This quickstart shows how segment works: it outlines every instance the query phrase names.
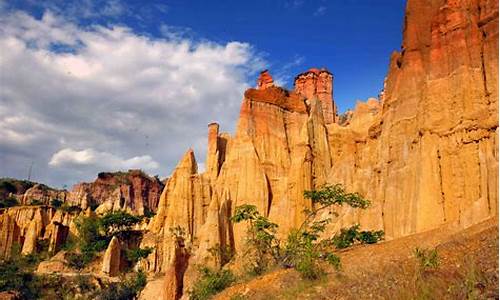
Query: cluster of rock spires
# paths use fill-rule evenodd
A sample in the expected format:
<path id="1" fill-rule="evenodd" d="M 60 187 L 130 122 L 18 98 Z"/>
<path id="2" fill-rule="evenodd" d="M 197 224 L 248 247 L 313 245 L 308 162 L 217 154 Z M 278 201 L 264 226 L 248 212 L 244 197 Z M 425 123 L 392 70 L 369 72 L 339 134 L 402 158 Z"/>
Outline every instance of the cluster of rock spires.
<path id="1" fill-rule="evenodd" d="M 193 151 L 188 151 L 178 165 L 162 194 L 157 215 L 149 226 L 150 233 L 164 239 L 156 248 L 163 252 L 154 267 L 158 271 L 179 265 L 175 253 L 178 246 L 169 236 L 168 228 L 178 225 L 186 229 L 192 255 L 187 262 L 187 270 L 166 276 L 166 290 L 177 277 L 184 277 L 184 292 L 188 291 L 193 277 L 192 265 L 212 265 L 222 263 L 213 260 L 207 250 L 216 247 L 230 247 L 238 252 L 243 242 L 244 229 L 230 223 L 229 217 L 237 205 L 255 204 L 260 212 L 278 225 L 282 235 L 303 221 L 302 210 L 312 205 L 303 195 L 303 191 L 318 188 L 327 183 L 342 183 L 349 191 L 356 191 L 372 201 L 371 208 L 361 212 L 346 208 L 338 210 L 339 218 L 329 227 L 329 233 L 358 222 L 368 229 L 384 230 L 388 240 L 434 228 L 446 223 L 455 223 L 465 227 L 498 215 L 498 3 L 491 1 L 408 1 L 401 51 L 392 54 L 384 90 L 379 98 L 358 104 L 350 116 L 340 124 L 332 97 L 332 74 L 325 69 L 312 69 L 295 77 L 295 90 L 289 91 L 275 86 L 268 71 L 261 72 L 256 89 L 246 90 L 235 136 L 220 132 L 217 124 L 209 124 L 206 172 L 198 174 Z"/>
<path id="2" fill-rule="evenodd" d="M 401 51 L 392 54 L 383 92 L 379 98 L 357 103 L 355 110 L 339 117 L 333 98 L 333 76 L 327 69 L 311 69 L 297 76 L 292 92 L 275 85 L 267 69 L 260 74 L 256 87 L 245 91 L 235 135 L 221 133 L 217 123 L 208 124 L 208 142 L 205 172 L 199 174 L 193 150 L 188 150 L 166 183 L 160 196 L 161 182 L 149 183 L 134 178 L 127 186 L 119 185 L 111 191 L 100 186 L 109 180 L 105 175 L 92 184 L 79 184 L 65 200 L 86 208 L 97 201 L 102 210 L 126 208 L 141 215 L 146 208 L 157 213 L 148 225 L 140 247 L 154 247 L 154 252 L 138 266 L 150 272 L 165 274 L 165 285 L 160 291 L 166 299 L 177 299 L 186 295 L 195 278 L 197 265 L 220 266 L 228 262 L 212 256 L 212 249 L 232 249 L 237 252 L 243 247 L 245 228 L 231 223 L 230 218 L 236 207 L 242 204 L 254 204 L 260 213 L 279 225 L 280 235 L 284 235 L 303 221 L 303 210 L 313 204 L 303 197 L 303 191 L 319 188 L 326 184 L 342 183 L 349 191 L 358 192 L 373 203 L 366 211 L 338 208 L 339 217 L 328 227 L 328 234 L 354 223 L 360 223 L 367 229 L 384 230 L 388 240 L 435 228 L 448 222 L 466 227 L 498 215 L 498 2 L 482 0 L 462 1 L 448 0 L 428 1 L 408 0 Z M 45 235 L 50 235 L 56 250 L 65 232 L 59 226 L 71 226 L 66 216 L 40 208 L 14 208 L 0 214 L 0 257 L 8 251 L 7 243 L 19 236 L 25 241 L 33 241 L 32 233 L 44 228 Z M 172 228 L 181 227 L 185 232 L 182 238 L 172 234 Z"/>
<path id="3" fill-rule="evenodd" d="M 126 172 L 106 173 L 99 173 L 97 178 L 94 182 L 76 184 L 71 191 L 54 189 L 42 184 L 11 180 L 11 185 L 15 191 L 8 194 L 3 190 L 3 196 L 15 197 L 21 205 L 6 209 L 0 209 L 0 259 L 10 257 L 14 245 L 20 245 L 22 254 L 31 254 L 37 252 L 37 242 L 41 240 L 48 240 L 49 252 L 54 253 L 58 251 L 70 233 L 76 236 L 77 232 L 73 220 L 81 215 L 90 215 L 94 213 L 102 214 L 108 211 L 124 210 L 136 215 L 143 215 L 148 212 L 156 212 L 161 192 L 164 185 L 158 178 L 148 176 L 139 170 L 130 170 Z M 71 211 L 57 210 L 49 205 L 53 199 L 58 199 L 66 205 L 76 207 Z M 36 201 L 37 205 L 31 205 Z"/>

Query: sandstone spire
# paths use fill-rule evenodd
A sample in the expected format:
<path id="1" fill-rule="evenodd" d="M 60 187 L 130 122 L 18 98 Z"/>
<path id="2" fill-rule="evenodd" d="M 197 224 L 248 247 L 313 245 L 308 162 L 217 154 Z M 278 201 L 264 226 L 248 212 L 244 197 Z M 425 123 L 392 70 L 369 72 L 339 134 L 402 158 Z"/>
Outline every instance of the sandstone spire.
<path id="1" fill-rule="evenodd" d="M 334 123 L 336 119 L 336 107 L 333 101 L 333 75 L 325 68 L 320 69 L 312 68 L 307 71 L 296 76 L 294 84 L 296 93 L 310 99 L 317 98 L 321 101 L 323 113 L 323 117 L 326 124 Z"/>
<path id="2" fill-rule="evenodd" d="M 268 71 L 267 69 L 261 72 L 257 81 L 257 89 L 262 90 L 262 89 L 266 89 L 269 87 L 274 86 L 274 82 L 272 77 Z"/>

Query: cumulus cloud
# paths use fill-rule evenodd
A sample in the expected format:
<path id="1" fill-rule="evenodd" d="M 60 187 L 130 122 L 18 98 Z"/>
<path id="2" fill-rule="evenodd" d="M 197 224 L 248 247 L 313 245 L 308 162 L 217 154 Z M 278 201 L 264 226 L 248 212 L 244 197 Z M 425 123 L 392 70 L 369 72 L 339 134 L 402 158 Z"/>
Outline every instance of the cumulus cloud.
<path id="1" fill-rule="evenodd" d="M 249 44 L 235 41 L 224 44 L 207 41 L 195 42 L 185 37 L 182 32 L 175 36 L 175 26 L 167 29 L 176 38 L 157 38 L 141 35 L 124 26 L 98 26 L 82 27 L 47 9 L 41 18 L 36 18 L 26 12 L 18 11 L 0 14 L 0 116 L 0 129 L 2 133 L 0 140 L 0 176 L 25 177 L 27 167 L 34 161 L 33 178 L 53 185 L 72 184 L 81 180 L 91 180 L 97 172 L 107 169 L 142 168 L 166 177 L 189 146 L 195 149 L 198 161 L 204 161 L 206 142 L 206 124 L 218 120 L 223 130 L 232 131 L 237 118 L 243 91 L 249 86 L 249 76 L 264 67 L 264 62 Z"/>
<path id="2" fill-rule="evenodd" d="M 142 168 L 148 170 L 153 170 L 158 168 L 159 164 L 148 155 L 134 157 L 127 159 L 122 158 L 107 152 L 99 152 L 91 148 L 82 150 L 76 150 L 69 148 L 64 148 L 54 154 L 49 161 L 49 165 L 59 167 L 64 166 L 68 166 L 72 167 L 80 165 L 87 166 L 94 166 L 105 167 L 110 170 L 123 169 L 138 169 Z"/>

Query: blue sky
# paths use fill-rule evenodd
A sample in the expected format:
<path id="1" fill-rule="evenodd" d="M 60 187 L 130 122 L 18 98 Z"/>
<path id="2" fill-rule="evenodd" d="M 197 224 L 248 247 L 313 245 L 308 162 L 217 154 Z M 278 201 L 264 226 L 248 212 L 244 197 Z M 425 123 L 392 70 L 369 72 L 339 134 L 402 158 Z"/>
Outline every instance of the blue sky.
<path id="1" fill-rule="evenodd" d="M 371 0 L 326 1 L 322 0 L 244 1 L 138 1 L 98 0 L 10 1 L 0 0 L 0 130 L 4 135 L 0 142 L 0 175 L 25 179 L 30 165 L 34 163 L 32 179 L 57 186 L 92 180 L 98 172 L 141 168 L 151 174 L 168 176 L 188 147 L 194 149 L 201 170 L 205 159 L 207 123 L 218 121 L 223 131 L 234 132 L 244 89 L 254 85 L 259 71 L 267 67 L 276 80 L 291 89 L 295 75 L 312 67 L 327 67 L 334 75 L 334 98 L 341 112 L 354 107 L 355 101 L 377 96 L 383 85 L 391 52 L 400 48 L 405 1 Z"/>

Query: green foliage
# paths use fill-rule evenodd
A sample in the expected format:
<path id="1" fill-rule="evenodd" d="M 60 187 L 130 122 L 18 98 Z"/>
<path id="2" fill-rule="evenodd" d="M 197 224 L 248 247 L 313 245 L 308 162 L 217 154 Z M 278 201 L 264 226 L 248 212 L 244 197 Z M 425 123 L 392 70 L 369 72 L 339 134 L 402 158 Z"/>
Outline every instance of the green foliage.
<path id="1" fill-rule="evenodd" d="M 93 252 L 78 253 L 70 252 L 71 253 L 66 253 L 65 256 L 66 264 L 70 267 L 77 270 L 82 270 L 88 263 L 92 261 L 94 257 Z"/>
<path id="2" fill-rule="evenodd" d="M 32 199 L 29 204 L 29 205 L 36 206 L 40 205 L 44 205 L 43 201 L 42 201 L 38 199 Z"/>
<path id="3" fill-rule="evenodd" d="M 80 270 L 84 268 L 89 263 L 94 260 L 98 252 L 103 251 L 109 243 L 111 238 L 103 234 L 102 226 L 99 217 L 87 217 L 81 216 L 75 220 L 75 224 L 78 231 L 79 240 L 78 241 L 78 246 L 81 253 L 71 252 L 67 253 L 65 256 L 68 266 Z M 72 245 L 68 244 L 68 248 Z"/>
<path id="4" fill-rule="evenodd" d="M 129 277 L 125 279 L 118 283 L 112 283 L 105 288 L 101 290 L 97 296 L 97 299 L 102 300 L 125 300 L 136 299 L 141 290 L 144 288 L 147 282 L 147 278 L 144 272 L 140 271 L 133 274 Z"/>
<path id="5" fill-rule="evenodd" d="M 363 198 L 357 193 L 347 193 L 339 183 L 335 185 L 328 185 L 319 190 L 305 191 L 304 197 L 312 200 L 312 209 L 305 209 L 306 218 L 299 228 L 299 229 L 291 231 L 288 236 L 283 258 L 283 265 L 295 267 L 302 277 L 307 279 L 314 280 L 320 278 L 323 273 L 323 271 L 319 263 L 322 260 L 327 262 L 336 269 L 341 268 L 340 258 L 329 250 L 328 246 L 333 242 L 327 239 L 320 240 L 320 237 L 331 220 L 330 218 L 314 221 L 320 211 L 331 208 L 336 205 L 340 206 L 346 204 L 354 208 L 360 208 L 364 209 L 371 205 L 369 201 Z M 342 242 L 353 242 L 357 235 L 354 230 L 344 232 Z M 363 234 L 363 241 L 370 241 L 371 236 Z"/>
<path id="6" fill-rule="evenodd" d="M 76 205 L 70 205 L 67 203 L 63 203 L 60 207 L 60 209 L 64 212 L 71 214 L 77 214 L 81 212 L 82 210 L 80 206 Z"/>
<path id="7" fill-rule="evenodd" d="M 57 209 L 58 208 L 60 208 L 64 202 L 62 200 L 58 199 L 52 199 L 50 203 L 51 206 Z"/>
<path id="8" fill-rule="evenodd" d="M 142 248 L 128 249 L 126 252 L 126 256 L 128 261 L 132 263 L 135 263 L 142 259 L 147 257 L 148 255 L 152 253 L 153 249 L 152 247 L 145 247 L 147 248 Z"/>
<path id="9" fill-rule="evenodd" d="M 343 249 L 352 246 L 356 242 L 363 244 L 371 244 L 376 243 L 384 238 L 384 231 L 359 231 L 360 225 L 356 224 L 348 228 L 342 228 L 340 233 L 334 235 L 331 240 L 333 245 L 338 249 Z"/>
<path id="10" fill-rule="evenodd" d="M 235 277 L 231 271 L 227 270 L 222 270 L 214 271 L 209 269 L 205 267 L 200 269 L 200 277 L 198 281 L 194 283 L 193 289 L 189 292 L 191 300 L 201 300 L 210 299 L 214 295 L 225 289 L 225 288 L 229 286 L 235 281 Z"/>
<path id="11" fill-rule="evenodd" d="M 370 206 L 370 202 L 363 198 L 357 193 L 347 193 L 344 189 L 339 183 L 334 185 L 325 185 L 322 189 L 318 190 L 304 191 L 304 197 L 312 200 L 313 204 L 320 205 L 320 207 L 310 212 L 318 211 L 323 209 L 323 207 L 330 207 L 333 205 L 341 205 L 346 204 L 354 208 L 360 208 L 364 209 Z"/>
<path id="12" fill-rule="evenodd" d="M 418 262 L 421 269 L 422 270 L 435 269 L 439 266 L 440 262 L 438 253 L 436 249 L 425 249 L 416 247 L 414 251 L 414 254 Z"/>
<path id="13" fill-rule="evenodd" d="M 8 260 L 0 261 L 0 292 L 12 290 L 18 291 L 24 299 L 34 299 L 38 298 L 40 287 L 39 289 L 40 282 L 33 272 L 34 268 L 38 262 L 38 258 L 34 255 L 23 256 L 13 252 L 13 256 Z"/>
<path id="14" fill-rule="evenodd" d="M 149 218 L 151 218 L 155 216 L 157 214 L 155 213 L 151 210 L 149 209 L 145 209 L 144 213 L 144 217 Z"/>
<path id="15" fill-rule="evenodd" d="M 230 261 L 234 255 L 234 251 L 233 250 L 229 245 L 223 246 L 219 245 L 221 244 L 216 244 L 216 245 L 208 249 L 208 251 L 212 256 L 218 262 L 222 265 Z"/>
<path id="16" fill-rule="evenodd" d="M 142 217 L 134 216 L 124 211 L 112 211 L 106 213 L 101 219 L 101 224 L 108 234 L 111 234 L 125 231 L 130 230 L 131 227 L 138 223 L 142 221 Z"/>
<path id="17" fill-rule="evenodd" d="M 19 205 L 18 199 L 12 196 L 9 196 L 4 199 L 1 199 L 0 202 L 0 208 L 6 208 L 15 206 Z"/>
<path id="18" fill-rule="evenodd" d="M 260 274 L 267 270 L 272 260 L 278 261 L 280 256 L 280 248 L 279 241 L 275 236 L 278 225 L 269 221 L 266 217 L 260 215 L 257 210 L 256 206 L 252 205 L 243 205 L 236 207 L 235 215 L 231 218 L 233 222 L 238 223 L 245 221 L 247 222 L 247 242 L 246 253 L 243 254 L 248 260 L 248 267 L 251 274 L 259 275 Z"/>

